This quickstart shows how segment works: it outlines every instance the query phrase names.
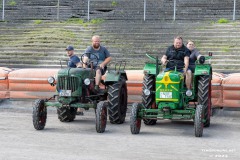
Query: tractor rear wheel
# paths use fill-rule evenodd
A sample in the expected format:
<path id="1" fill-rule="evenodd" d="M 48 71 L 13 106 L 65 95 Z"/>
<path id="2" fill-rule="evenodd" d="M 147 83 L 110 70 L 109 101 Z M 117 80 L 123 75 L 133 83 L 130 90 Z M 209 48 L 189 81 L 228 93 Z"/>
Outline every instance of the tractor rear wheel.
<path id="1" fill-rule="evenodd" d="M 209 75 L 204 75 L 206 76 L 200 76 L 198 82 L 198 104 L 203 105 L 204 111 L 204 117 L 205 121 L 204 123 L 204 127 L 209 127 L 210 125 L 211 109 L 211 79 Z"/>
<path id="2" fill-rule="evenodd" d="M 204 111 L 203 105 L 199 105 L 196 107 L 195 116 L 194 122 L 195 136 L 198 137 L 202 137 L 203 131 L 203 124 L 204 126 L 203 122 L 204 114 L 202 113 L 204 113 L 203 109 Z"/>
<path id="3" fill-rule="evenodd" d="M 77 110 L 77 108 L 72 107 L 68 108 L 66 107 L 60 107 L 62 108 L 57 108 L 58 119 L 62 122 L 70 122 L 74 120 L 76 116 Z"/>
<path id="4" fill-rule="evenodd" d="M 96 131 L 99 133 L 103 133 L 105 130 L 107 122 L 107 103 L 103 101 L 102 101 L 97 104 L 96 113 Z"/>
<path id="5" fill-rule="evenodd" d="M 47 115 L 47 108 L 44 104 L 44 100 L 40 99 L 39 99 L 35 101 L 33 108 L 33 116 L 32 114 L 33 121 L 33 125 L 36 130 L 40 130 L 44 129 L 46 123 Z"/>
<path id="6" fill-rule="evenodd" d="M 108 107 L 108 111 L 110 123 L 115 124 L 121 124 L 125 122 L 126 113 L 127 109 L 127 90 L 126 79 L 123 77 L 121 77 L 119 82 L 109 85 L 108 90 L 108 102 L 109 100 Z"/>
<path id="7" fill-rule="evenodd" d="M 145 95 L 144 90 L 147 89 L 151 91 L 155 91 L 155 76 L 153 75 L 145 75 L 143 79 L 142 97 L 142 103 L 143 105 L 146 109 L 155 108 L 155 94 Z M 148 119 L 144 118 L 144 120 L 143 118 L 144 124 L 149 125 L 155 125 L 157 120 L 155 119 Z"/>
<path id="8" fill-rule="evenodd" d="M 130 118 L 130 129 L 132 134 L 139 134 L 141 126 L 141 118 L 138 117 L 138 113 L 140 109 L 140 107 L 138 103 L 134 103 L 132 106 Z"/>

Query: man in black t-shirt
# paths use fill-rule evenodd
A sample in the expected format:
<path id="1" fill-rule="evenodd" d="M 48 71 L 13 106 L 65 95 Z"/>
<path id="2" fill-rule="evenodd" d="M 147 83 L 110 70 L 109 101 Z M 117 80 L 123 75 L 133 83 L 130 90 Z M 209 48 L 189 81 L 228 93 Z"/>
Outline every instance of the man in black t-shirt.
<path id="1" fill-rule="evenodd" d="M 186 95 L 189 96 L 193 95 L 192 94 L 191 87 L 191 72 L 188 68 L 189 64 L 189 61 L 190 51 L 184 46 L 182 37 L 178 36 L 174 38 L 174 44 L 169 47 L 168 48 L 165 55 L 164 54 L 161 60 L 163 65 L 166 65 L 166 67 L 165 71 L 171 70 L 175 70 L 175 66 L 177 66 L 177 70 L 180 72 L 183 72 L 184 75 L 186 75 L 186 85 L 188 90 L 186 91 Z"/>

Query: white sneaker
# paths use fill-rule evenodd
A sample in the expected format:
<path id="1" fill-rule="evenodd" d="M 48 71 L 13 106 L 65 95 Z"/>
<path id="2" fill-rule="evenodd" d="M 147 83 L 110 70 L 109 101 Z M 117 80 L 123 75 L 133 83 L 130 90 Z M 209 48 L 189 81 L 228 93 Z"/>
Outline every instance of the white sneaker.
<path id="1" fill-rule="evenodd" d="M 188 97 L 192 96 L 192 92 L 189 88 L 186 92 L 186 94 Z"/>

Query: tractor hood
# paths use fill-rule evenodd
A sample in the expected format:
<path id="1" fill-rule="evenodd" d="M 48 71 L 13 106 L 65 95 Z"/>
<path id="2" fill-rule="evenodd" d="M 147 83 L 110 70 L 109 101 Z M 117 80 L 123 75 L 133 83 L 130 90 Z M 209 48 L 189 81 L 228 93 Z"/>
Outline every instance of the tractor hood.
<path id="1" fill-rule="evenodd" d="M 92 78 L 95 76 L 95 71 L 90 69 L 91 68 L 65 68 L 58 71 L 58 76 L 68 76 L 81 77 L 82 79 L 89 78 L 91 79 Z"/>

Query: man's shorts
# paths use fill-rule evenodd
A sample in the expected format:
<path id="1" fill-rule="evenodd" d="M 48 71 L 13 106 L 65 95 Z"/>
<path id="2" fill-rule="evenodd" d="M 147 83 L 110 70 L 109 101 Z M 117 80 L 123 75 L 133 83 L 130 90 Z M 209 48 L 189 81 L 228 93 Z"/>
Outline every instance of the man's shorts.
<path id="1" fill-rule="evenodd" d="M 195 67 L 197 66 L 193 65 L 189 65 L 189 67 L 188 67 L 192 72 L 193 74 L 195 71 Z"/>
<path id="2" fill-rule="evenodd" d="M 100 69 L 102 76 L 103 75 L 106 73 L 107 67 L 106 65 L 104 68 L 105 69 L 100 68 L 100 66 L 97 66 L 93 68 L 96 70 Z"/>

